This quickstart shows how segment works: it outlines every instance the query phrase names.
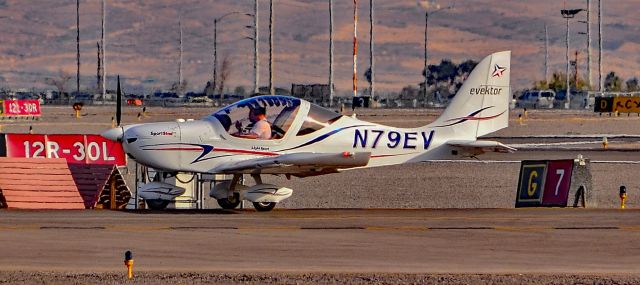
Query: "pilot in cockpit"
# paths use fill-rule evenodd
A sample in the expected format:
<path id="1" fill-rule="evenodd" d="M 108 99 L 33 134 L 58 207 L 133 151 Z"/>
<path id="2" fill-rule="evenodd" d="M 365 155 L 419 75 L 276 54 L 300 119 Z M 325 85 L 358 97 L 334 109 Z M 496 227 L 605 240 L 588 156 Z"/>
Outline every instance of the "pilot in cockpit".
<path id="1" fill-rule="evenodd" d="M 271 127 L 270 123 L 266 120 L 266 109 L 263 107 L 259 107 L 255 108 L 251 108 L 249 115 L 249 120 L 252 124 L 251 128 L 248 130 L 243 128 L 241 121 L 236 121 L 235 126 L 238 131 L 232 135 L 243 138 L 262 139 L 266 140 L 271 139 Z"/>

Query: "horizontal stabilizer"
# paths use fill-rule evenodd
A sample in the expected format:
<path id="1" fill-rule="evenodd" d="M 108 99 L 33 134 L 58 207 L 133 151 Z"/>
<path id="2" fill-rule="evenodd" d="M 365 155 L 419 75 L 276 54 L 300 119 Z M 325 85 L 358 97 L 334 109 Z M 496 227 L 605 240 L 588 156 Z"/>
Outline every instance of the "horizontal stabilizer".
<path id="1" fill-rule="evenodd" d="M 508 146 L 496 141 L 468 140 L 453 140 L 446 143 L 452 147 L 457 148 L 463 153 L 473 156 L 488 152 L 508 153 L 512 153 L 516 151 L 516 149 L 512 147 Z"/>

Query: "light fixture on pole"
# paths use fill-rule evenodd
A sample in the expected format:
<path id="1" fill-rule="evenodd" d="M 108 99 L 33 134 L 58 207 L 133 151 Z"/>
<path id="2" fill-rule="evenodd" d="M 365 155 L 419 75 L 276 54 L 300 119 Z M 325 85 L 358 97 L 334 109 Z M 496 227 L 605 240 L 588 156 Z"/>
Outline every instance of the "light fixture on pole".
<path id="1" fill-rule="evenodd" d="M 561 12 L 562 17 L 566 19 L 566 99 L 565 108 L 568 109 L 570 108 L 570 99 L 571 95 L 570 90 L 570 81 L 569 77 L 570 67 L 570 61 L 569 57 L 570 57 L 569 51 L 570 43 L 569 39 L 570 31 L 569 20 L 575 17 L 574 16 L 585 9 L 562 9 Z"/>
<path id="2" fill-rule="evenodd" d="M 427 107 L 427 96 L 428 84 L 427 80 L 428 76 L 428 29 L 429 15 L 433 15 L 442 11 L 452 9 L 454 8 L 454 4 L 446 7 L 442 7 L 438 4 L 434 4 L 433 2 L 429 1 L 424 1 L 422 2 L 418 2 L 419 6 L 422 6 L 425 10 L 425 19 L 424 42 L 424 73 L 423 92 L 424 96 L 423 101 L 423 107 Z M 435 7 L 435 9 L 430 11 L 431 7 Z"/>
<path id="3" fill-rule="evenodd" d="M 217 88 L 217 58 L 218 60 L 217 53 L 217 24 L 226 17 L 234 14 L 238 14 L 241 12 L 233 11 L 214 19 L 214 38 L 213 49 L 214 47 L 213 54 L 214 59 L 213 66 L 213 91 L 214 95 Z"/>

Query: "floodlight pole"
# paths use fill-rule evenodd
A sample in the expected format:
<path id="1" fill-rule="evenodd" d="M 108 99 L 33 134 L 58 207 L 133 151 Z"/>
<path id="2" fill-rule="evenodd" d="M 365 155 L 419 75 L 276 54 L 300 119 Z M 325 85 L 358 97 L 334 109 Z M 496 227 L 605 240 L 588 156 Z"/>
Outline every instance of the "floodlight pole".
<path id="1" fill-rule="evenodd" d="M 233 11 L 214 19 L 214 32 L 213 53 L 214 60 L 213 63 L 213 94 L 215 94 L 215 90 L 217 89 L 217 58 L 218 60 L 217 53 L 217 24 L 224 18 L 230 15 L 236 14 L 240 13 L 236 11 Z M 256 67 L 255 64 L 255 60 L 254 63 L 254 68 Z M 257 26 L 256 29 L 257 31 Z M 257 43 L 257 38 L 256 41 Z"/>
<path id="2" fill-rule="evenodd" d="M 329 46 L 329 89 L 330 93 L 329 98 L 329 107 L 333 107 L 332 106 L 334 95 L 334 68 L 333 64 L 334 50 L 334 42 L 333 27 L 334 23 L 333 12 L 333 0 L 329 0 L 329 19 L 330 17 L 329 30 L 330 39 Z"/>
<path id="3" fill-rule="evenodd" d="M 569 77 L 570 67 L 570 53 L 569 55 L 570 41 L 569 37 L 570 35 L 570 30 L 569 19 L 576 17 L 574 16 L 585 9 L 562 9 L 561 12 L 562 17 L 566 19 L 566 103 L 565 108 L 568 109 L 570 108 L 570 95 L 571 97 L 570 88 L 570 81 Z"/>
<path id="4" fill-rule="evenodd" d="M 436 10 L 429 12 L 428 7 L 425 11 L 425 18 L 424 41 L 424 80 L 423 85 L 424 92 L 423 107 L 427 107 L 427 99 L 428 79 L 427 81 L 428 75 L 428 33 L 429 13 L 434 14 L 446 10 L 455 8 L 452 4 L 451 6 L 440 8 Z"/>
<path id="5" fill-rule="evenodd" d="M 79 0 L 77 0 L 76 3 L 76 17 L 77 39 L 76 44 L 77 42 L 77 65 L 76 92 L 76 96 L 80 95 L 79 94 L 80 82 L 80 42 L 79 44 L 80 38 L 80 26 L 79 5 Z"/>
<path id="6" fill-rule="evenodd" d="M 570 43 L 570 32 L 569 17 L 566 17 L 566 104 L 565 108 L 568 109 L 570 108 L 570 81 L 569 77 L 570 67 L 569 51 Z"/>
<path id="7" fill-rule="evenodd" d="M 599 56 L 598 54 L 599 60 L 599 90 L 600 92 L 604 92 L 604 88 L 603 67 L 602 57 L 603 51 L 602 53 L 603 43 L 602 22 L 602 11 L 603 7 L 602 4 L 602 0 L 598 0 L 598 24 L 599 52 Z"/>

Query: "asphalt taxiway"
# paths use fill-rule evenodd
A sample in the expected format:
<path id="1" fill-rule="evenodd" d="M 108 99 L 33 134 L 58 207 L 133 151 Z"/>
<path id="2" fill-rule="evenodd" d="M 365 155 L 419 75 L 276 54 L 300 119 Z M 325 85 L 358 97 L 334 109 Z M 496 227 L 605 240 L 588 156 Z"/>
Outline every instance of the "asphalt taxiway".
<path id="1" fill-rule="evenodd" d="M 166 212 L 89 210 L 81 211 L 32 211 L 0 210 L 0 271 L 17 271 L 109 272 L 122 270 L 123 253 L 127 250 L 133 251 L 136 271 L 191 272 L 284 272 L 297 273 L 312 272 L 451 273 L 455 274 L 486 273 L 640 274 L 640 244 L 640 211 L 605 209 L 418 209 L 414 210 L 376 209 L 277 210 L 267 213 L 259 213 L 252 210 L 224 211 L 170 211 Z"/>

